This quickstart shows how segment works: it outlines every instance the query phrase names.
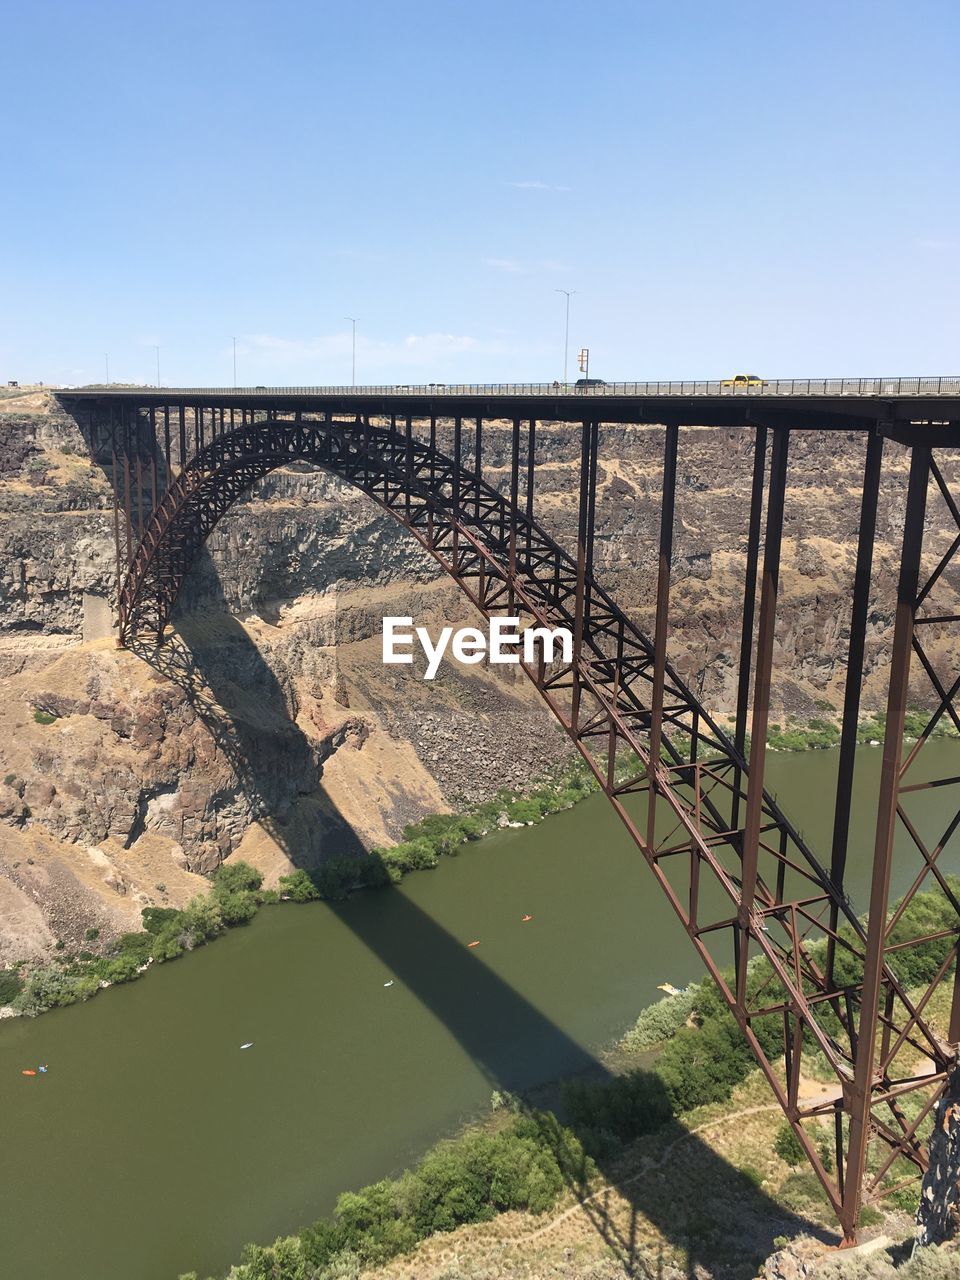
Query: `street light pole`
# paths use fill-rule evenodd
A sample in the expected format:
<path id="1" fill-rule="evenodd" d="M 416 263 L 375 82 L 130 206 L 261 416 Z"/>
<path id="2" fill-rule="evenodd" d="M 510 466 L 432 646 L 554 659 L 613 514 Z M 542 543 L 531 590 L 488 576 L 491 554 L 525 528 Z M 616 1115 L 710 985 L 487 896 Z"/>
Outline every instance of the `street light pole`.
<path id="1" fill-rule="evenodd" d="M 568 291 L 564 289 L 555 289 L 555 291 L 564 294 L 566 298 L 565 311 L 565 326 L 564 349 L 563 376 L 563 383 L 565 387 L 567 382 L 568 358 L 569 325 L 570 305 L 570 297 L 577 291 Z"/>
<path id="2" fill-rule="evenodd" d="M 109 358 L 108 353 L 105 353 L 104 360 L 105 358 L 105 382 L 108 386 L 110 381 L 109 372 Z"/>
<path id="3" fill-rule="evenodd" d="M 160 366 L 160 345 L 155 345 L 156 359 L 157 381 L 157 388 L 161 387 Z"/>
<path id="4" fill-rule="evenodd" d="M 346 317 L 352 324 L 352 375 L 351 386 L 356 387 L 355 368 L 356 342 L 356 324 L 360 318 Z"/>
<path id="5" fill-rule="evenodd" d="M 237 387 L 237 363 L 236 344 L 237 340 L 235 335 L 232 340 L 233 346 L 233 386 L 235 390 Z"/>

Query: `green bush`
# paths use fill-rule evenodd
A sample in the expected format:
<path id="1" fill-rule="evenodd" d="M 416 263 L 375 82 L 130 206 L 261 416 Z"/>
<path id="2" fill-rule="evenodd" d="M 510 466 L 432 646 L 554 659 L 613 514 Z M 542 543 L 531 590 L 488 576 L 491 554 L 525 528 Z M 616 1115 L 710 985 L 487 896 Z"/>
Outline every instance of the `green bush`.
<path id="1" fill-rule="evenodd" d="M 682 1028 L 667 1043 L 657 1062 L 656 1069 L 665 1089 L 671 1105 L 676 1111 L 685 1111 L 697 1106 L 725 1100 L 735 1086 L 756 1066 L 753 1054 L 731 1015 L 727 1014 L 722 1018 L 711 1018 L 698 1028 Z"/>
<path id="2" fill-rule="evenodd" d="M 533 798 L 517 799 L 508 805 L 506 810 L 508 818 L 512 822 L 530 824 L 536 824 L 542 820 L 543 814 L 540 802 Z"/>
<path id="3" fill-rule="evenodd" d="M 2 970 L 0 974 L 0 1006 L 12 1005 L 24 988 L 24 982 L 17 970 Z"/>
<path id="4" fill-rule="evenodd" d="M 610 1134 L 621 1142 L 629 1142 L 640 1136 L 655 1132 L 671 1119 L 673 1112 L 668 1091 L 659 1072 L 637 1070 L 601 1083 L 574 1080 L 563 1084 L 563 1103 L 577 1129 L 584 1128 L 594 1134 Z"/>
<path id="5" fill-rule="evenodd" d="M 279 878 L 280 891 L 283 898 L 299 903 L 319 899 L 320 894 L 316 886 L 306 871 L 302 869 L 298 869 L 292 873 Z"/>
<path id="6" fill-rule="evenodd" d="M 688 1020 L 696 1002 L 698 991 L 695 986 L 674 995 L 668 995 L 642 1011 L 634 1026 L 624 1037 L 621 1043 L 628 1051 L 636 1051 L 651 1047 L 664 1041 L 677 1032 Z"/>
<path id="7" fill-rule="evenodd" d="M 140 968 L 137 957 L 130 952 L 119 956 L 103 960 L 96 967 L 96 973 L 99 978 L 114 983 L 122 983 L 134 980 L 138 977 Z"/>
<path id="8" fill-rule="evenodd" d="M 774 1152 L 787 1164 L 795 1167 L 805 1162 L 806 1154 L 800 1141 L 790 1124 L 785 1122 L 779 1126 L 774 1142 Z"/>
<path id="9" fill-rule="evenodd" d="M 87 998 L 98 989 L 98 980 L 93 974 L 69 975 L 58 965 L 51 965 L 36 970 L 30 975 L 15 1002 L 15 1007 L 27 1014 L 33 1016 L 55 1007 L 65 1006 Z"/>
<path id="10" fill-rule="evenodd" d="M 224 889 L 218 884 L 214 893 L 214 899 L 224 925 L 229 926 L 248 922 L 256 914 L 259 904 L 256 894 L 248 889 Z"/>
<path id="11" fill-rule="evenodd" d="M 170 921 L 163 925 L 153 939 L 152 948 L 152 957 L 158 963 L 164 963 L 170 960 L 177 958 L 183 953 L 185 932 L 182 925 L 179 921 Z"/>
<path id="12" fill-rule="evenodd" d="M 225 925 L 220 901 L 216 894 L 205 895 L 197 895 L 191 900 L 180 914 L 184 928 L 189 931 L 196 945 L 218 935 Z"/>
<path id="13" fill-rule="evenodd" d="M 243 861 L 230 861 L 220 865 L 213 874 L 213 881 L 216 889 L 225 893 L 236 891 L 256 891 L 261 887 L 263 878 L 260 872 Z"/>
<path id="14" fill-rule="evenodd" d="M 56 722 L 57 716 L 44 710 L 38 708 L 34 710 L 33 718 L 36 723 L 42 725 L 50 725 Z"/>
<path id="15" fill-rule="evenodd" d="M 115 944 L 113 950 L 117 953 L 127 953 L 135 955 L 140 963 L 145 963 L 152 953 L 154 935 L 146 931 L 123 933 Z"/>
<path id="16" fill-rule="evenodd" d="M 141 914 L 145 931 L 155 935 L 158 934 L 163 926 L 170 921 L 179 921 L 182 917 L 182 913 L 177 908 L 149 906 L 142 909 Z"/>

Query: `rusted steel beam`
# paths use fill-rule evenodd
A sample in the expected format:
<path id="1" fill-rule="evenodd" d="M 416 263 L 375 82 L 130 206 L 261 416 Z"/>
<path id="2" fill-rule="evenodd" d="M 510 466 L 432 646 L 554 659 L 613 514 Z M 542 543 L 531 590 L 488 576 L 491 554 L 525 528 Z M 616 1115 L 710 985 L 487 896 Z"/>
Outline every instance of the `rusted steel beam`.
<path id="1" fill-rule="evenodd" d="M 655 626 L 654 631 L 654 658 L 650 729 L 650 783 L 647 799 L 647 844 L 652 849 L 655 843 L 657 777 L 662 743 L 662 728 L 667 636 L 669 620 L 670 589 L 675 515 L 679 427 L 669 425 L 665 430 L 661 500 L 661 512 Z"/>
<path id="2" fill-rule="evenodd" d="M 848 1105 L 849 1137 L 846 1169 L 846 1193 L 842 1204 L 841 1221 L 845 1239 L 855 1239 L 865 1163 L 869 1139 L 879 1002 L 883 972 L 886 919 L 889 897 L 911 650 L 930 463 L 930 447 L 921 445 L 912 450 L 899 576 L 884 739 L 865 962 L 855 1072 Z"/>
<path id="3" fill-rule="evenodd" d="M 831 854 L 831 880 L 839 890 L 843 891 L 857 743 L 866 631 L 869 606 L 873 553 L 876 531 L 877 508 L 884 438 L 876 433 L 868 436 L 861 498 L 860 516 L 848 650 Z M 835 903 L 831 910 L 826 967 L 827 982 L 833 987 L 836 952 L 835 930 L 838 922 L 838 910 Z"/>
<path id="4" fill-rule="evenodd" d="M 755 428 L 753 466 L 747 540 L 737 691 L 737 697 L 734 741 L 739 754 L 744 756 L 749 700 L 753 642 L 753 632 L 765 481 L 767 441 L 767 428 L 761 425 Z M 742 773 L 738 765 L 735 771 L 731 826 L 736 829 L 739 824 Z"/>
<path id="5" fill-rule="evenodd" d="M 788 429 L 778 427 L 774 430 L 767 512 L 757 649 L 746 808 L 742 856 L 741 897 L 738 914 L 737 977 L 737 1000 L 742 1004 L 745 999 L 746 970 L 758 873 L 759 845 L 769 712 L 786 484 L 789 437 Z"/>

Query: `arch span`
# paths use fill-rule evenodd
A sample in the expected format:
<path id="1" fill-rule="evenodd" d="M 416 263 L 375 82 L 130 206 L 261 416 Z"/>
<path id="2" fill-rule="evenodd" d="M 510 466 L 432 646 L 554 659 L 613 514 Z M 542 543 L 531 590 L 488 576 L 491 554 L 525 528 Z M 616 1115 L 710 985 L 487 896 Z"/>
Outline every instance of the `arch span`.
<path id="1" fill-rule="evenodd" d="M 256 480 L 290 461 L 310 461 L 361 489 L 410 532 L 485 616 L 519 616 L 523 624 L 570 627 L 575 639 L 571 664 L 520 664 L 586 761 L 649 866 L 736 1019 L 842 1222 L 846 1237 L 853 1238 L 859 1208 L 860 1178 L 832 1174 L 802 1120 L 832 1115 L 841 1172 L 846 1145 L 843 1116 L 856 1114 L 848 1087 L 858 1060 L 854 1027 L 861 989 L 853 982 L 839 992 L 829 982 L 814 940 L 831 932 L 829 920 L 844 922 L 833 941 L 856 964 L 863 960 L 865 934 L 849 902 L 768 793 L 752 790 L 745 758 L 667 662 L 662 684 L 655 679 L 655 648 L 594 579 L 587 532 L 590 471 L 581 467 L 580 537 L 576 557 L 564 550 L 533 517 L 532 501 L 521 504 L 515 463 L 508 497 L 461 464 L 458 439 L 453 457 L 392 427 L 300 416 L 252 421 L 218 435 L 184 466 L 153 511 L 120 590 L 121 639 L 149 633 L 161 644 L 172 607 L 197 552 L 225 512 Z M 903 1011 L 896 1027 L 932 1063 L 934 1083 L 946 1078 L 950 1058 L 888 966 L 882 975 L 889 1006 Z M 914 1131 L 907 1133 L 896 1104 L 896 1079 L 876 1082 L 892 1115 L 889 1124 L 872 1115 L 873 1130 L 897 1154 L 923 1169 L 926 1158 Z M 818 1050 L 836 1072 L 836 1092 L 805 1107 L 799 1093 L 801 1056 Z M 759 804 L 760 822 L 752 852 L 743 820 L 751 800 Z M 747 962 L 759 956 L 767 963 L 763 981 L 748 981 Z M 640 793 L 646 796 L 647 814 L 638 813 Z"/>

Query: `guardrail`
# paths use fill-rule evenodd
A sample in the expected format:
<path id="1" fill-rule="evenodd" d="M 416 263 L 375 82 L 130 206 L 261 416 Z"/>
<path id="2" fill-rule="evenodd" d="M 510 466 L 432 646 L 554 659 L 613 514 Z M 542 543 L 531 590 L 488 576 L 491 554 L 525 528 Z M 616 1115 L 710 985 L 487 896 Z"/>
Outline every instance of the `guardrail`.
<path id="1" fill-rule="evenodd" d="M 660 396 L 804 396 L 826 397 L 849 396 L 960 396 L 960 376 L 946 377 L 785 379 L 740 383 L 730 380 L 706 380 L 611 382 L 585 387 L 573 383 L 417 384 L 385 384 L 358 386 L 270 387 L 134 387 L 126 388 L 87 386 L 61 389 L 122 395 L 130 395 L 142 390 L 189 395 L 313 395 L 364 396 L 375 395 L 478 396 L 505 395 L 566 396 L 570 395 L 651 397 Z"/>

